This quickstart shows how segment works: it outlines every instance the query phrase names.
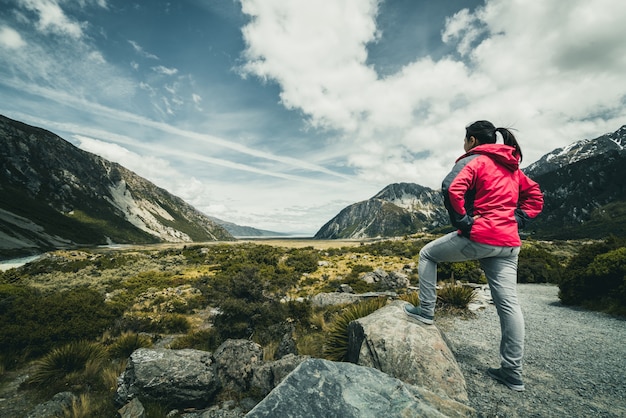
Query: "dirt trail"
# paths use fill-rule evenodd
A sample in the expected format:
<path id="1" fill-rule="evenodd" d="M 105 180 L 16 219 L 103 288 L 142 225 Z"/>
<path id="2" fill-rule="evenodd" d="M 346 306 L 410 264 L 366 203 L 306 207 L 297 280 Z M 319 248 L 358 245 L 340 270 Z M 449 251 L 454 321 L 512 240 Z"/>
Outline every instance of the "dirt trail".
<path id="1" fill-rule="evenodd" d="M 557 286 L 524 284 L 518 286 L 519 297 L 525 317 L 526 329 L 524 368 L 524 382 L 527 390 L 522 393 L 512 391 L 487 376 L 486 368 L 499 366 L 498 346 L 500 333 L 498 317 L 493 305 L 482 311 L 475 318 L 466 320 L 458 318 L 443 322 L 440 327 L 446 333 L 466 380 L 471 405 L 484 417 L 626 417 L 626 320 L 599 313 L 564 306 L 559 303 Z"/>

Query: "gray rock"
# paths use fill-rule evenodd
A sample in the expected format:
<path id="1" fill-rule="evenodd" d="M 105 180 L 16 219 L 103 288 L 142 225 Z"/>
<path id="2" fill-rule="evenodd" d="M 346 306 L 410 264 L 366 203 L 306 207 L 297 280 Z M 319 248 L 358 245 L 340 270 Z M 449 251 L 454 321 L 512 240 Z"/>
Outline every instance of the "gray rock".
<path id="1" fill-rule="evenodd" d="M 411 284 L 406 274 L 402 272 L 392 272 L 388 273 L 384 269 L 379 268 L 373 271 L 365 273 L 360 279 L 369 284 L 377 284 L 380 289 L 385 289 L 389 290 L 406 288 Z"/>
<path id="2" fill-rule="evenodd" d="M 118 410 L 121 418 L 146 418 L 145 410 L 141 402 L 136 398 L 135 398 Z"/>
<path id="3" fill-rule="evenodd" d="M 426 388 L 440 395 L 466 403 L 468 398 L 465 380 L 453 354 L 446 343 L 442 334 L 437 327 L 424 325 L 408 317 L 403 311 L 404 301 L 395 301 L 367 316 L 351 322 L 348 327 L 349 340 L 348 360 L 353 363 L 377 369 L 405 382 Z"/>
<path id="4" fill-rule="evenodd" d="M 263 350 L 260 345 L 252 341 L 238 339 L 240 340 L 228 340 L 221 344 L 215 351 L 213 355 L 218 377 L 224 389 L 242 392 L 248 390 L 254 365 L 263 361 Z"/>
<path id="5" fill-rule="evenodd" d="M 355 293 L 353 288 L 348 284 L 340 284 L 337 290 L 337 292 L 344 293 Z"/>
<path id="6" fill-rule="evenodd" d="M 473 409 L 450 399 L 440 398 L 436 395 L 424 389 L 403 382 L 377 370 L 348 363 L 341 363 L 318 359 L 308 359 L 303 362 L 278 385 L 274 390 L 245 416 L 249 418 L 272 417 L 308 418 L 325 417 L 351 418 L 406 417 L 469 417 L 473 415 Z"/>
<path id="7" fill-rule="evenodd" d="M 296 346 L 296 342 L 293 336 L 294 330 L 293 325 L 288 332 L 284 334 L 280 342 L 276 351 L 275 358 L 279 359 L 289 354 L 297 355 L 298 351 Z"/>
<path id="8" fill-rule="evenodd" d="M 290 373 L 302 362 L 310 357 L 306 356 L 297 356 L 289 354 L 276 361 L 264 363 L 255 367 L 253 371 L 253 375 L 251 383 L 251 391 L 262 397 L 268 394 Z"/>
<path id="9" fill-rule="evenodd" d="M 78 398 L 72 392 L 61 392 L 54 395 L 51 400 L 36 406 L 27 416 L 27 418 L 51 418 L 59 416 L 63 416 L 64 409 L 68 409 L 71 408 L 73 402 L 77 401 Z"/>
<path id="10" fill-rule="evenodd" d="M 245 414 L 233 401 L 227 401 L 219 405 L 215 405 L 202 411 L 187 413 L 180 415 L 183 418 L 243 418 Z"/>
<path id="11" fill-rule="evenodd" d="M 324 307 L 358 302 L 363 300 L 385 296 L 391 298 L 397 298 L 397 293 L 388 291 L 386 292 L 370 292 L 359 294 L 345 293 L 341 292 L 321 293 L 315 295 L 311 297 L 311 304 L 316 307 Z"/>
<path id="12" fill-rule="evenodd" d="M 142 400 L 165 401 L 173 407 L 183 409 L 189 407 L 201 408 L 209 405 L 213 397 L 219 388 L 219 382 L 216 375 L 211 353 L 198 350 L 186 349 L 180 350 L 139 348 L 130 356 L 127 367 L 118 380 L 118 387 L 115 401 L 120 405 L 124 405 L 134 398 Z"/>

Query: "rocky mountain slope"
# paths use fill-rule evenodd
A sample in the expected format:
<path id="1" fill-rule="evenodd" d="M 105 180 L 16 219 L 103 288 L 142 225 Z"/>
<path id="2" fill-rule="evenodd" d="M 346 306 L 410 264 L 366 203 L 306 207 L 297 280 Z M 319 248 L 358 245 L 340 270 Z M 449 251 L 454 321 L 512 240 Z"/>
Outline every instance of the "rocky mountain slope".
<path id="1" fill-rule="evenodd" d="M 233 236 L 221 226 L 182 200 L 118 164 L 81 150 L 51 132 L 0 116 L 0 136 L 3 145 L 0 149 L 0 256 L 6 258 L 64 246 L 118 243 L 191 242 L 198 241 L 233 240 Z"/>
<path id="2" fill-rule="evenodd" d="M 439 192 L 413 183 L 396 183 L 386 187 L 369 200 L 356 203 L 347 207 L 322 227 L 315 235 L 314 239 L 361 238 L 383 236 L 399 236 L 434 229 L 448 223 L 447 213 L 443 205 L 443 198 Z"/>
<path id="3" fill-rule="evenodd" d="M 611 234 L 626 235 L 626 124 L 616 131 L 596 138 L 577 141 L 567 147 L 557 149 L 547 154 L 524 170 L 527 175 L 539 182 L 545 197 L 545 208 L 541 215 L 533 222 L 527 232 L 538 238 L 564 239 L 577 238 L 600 238 Z M 321 228 L 315 235 L 316 239 L 388 237 L 427 231 L 432 232 L 442 232 L 449 223 L 440 192 L 412 183 L 401 183 L 388 186 L 371 199 L 348 206 Z"/>

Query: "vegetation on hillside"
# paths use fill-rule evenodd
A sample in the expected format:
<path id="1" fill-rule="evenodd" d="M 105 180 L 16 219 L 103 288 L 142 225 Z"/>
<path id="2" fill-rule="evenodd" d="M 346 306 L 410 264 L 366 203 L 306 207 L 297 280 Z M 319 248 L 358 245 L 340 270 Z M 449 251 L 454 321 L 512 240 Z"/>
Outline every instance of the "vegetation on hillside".
<path id="1" fill-rule="evenodd" d="M 350 320 L 363 316 L 385 304 L 386 298 L 363 304 L 322 308 L 312 306 L 307 297 L 323 291 L 332 293 L 342 284 L 349 284 L 357 293 L 377 290 L 376 286 L 360 280 L 363 274 L 378 269 L 407 272 L 412 285 L 418 286 L 417 265 L 419 251 L 431 237 L 397 239 L 332 248 L 297 248 L 246 243 L 219 243 L 203 246 L 109 250 L 55 251 L 36 262 L 0 274 L 0 370 L 8 371 L 31 363 L 34 370 L 25 387 L 47 394 L 52 390 L 70 386 L 83 395 L 82 402 L 91 402 L 90 416 L 105 416 L 112 411 L 111 401 L 117 375 L 123 370 L 125 361 L 134 349 L 160 343 L 165 335 L 178 335 L 168 346 L 174 348 L 193 348 L 212 351 L 228 338 L 252 339 L 266 348 L 266 359 L 271 359 L 284 335 L 292 337 L 300 354 L 336 359 L 345 358 L 345 328 Z M 558 283 L 563 303 L 603 309 L 623 314 L 626 306 L 626 247 L 623 240 L 613 239 L 584 245 L 569 242 L 553 243 L 526 241 L 520 254 L 519 281 L 529 283 Z M 439 293 L 439 303 L 451 307 L 450 311 L 461 312 L 473 298 L 471 288 L 453 285 L 458 282 L 486 283 L 478 262 L 440 263 L 439 280 L 446 282 Z M 418 303 L 416 291 L 398 295 L 414 304 Z"/>
<path id="2" fill-rule="evenodd" d="M 575 305 L 619 315 L 626 315 L 626 238 L 611 237 L 604 241 L 586 244 L 581 246 L 578 252 L 569 262 L 564 270 L 562 278 L 559 283 L 559 297 L 565 305 Z"/>

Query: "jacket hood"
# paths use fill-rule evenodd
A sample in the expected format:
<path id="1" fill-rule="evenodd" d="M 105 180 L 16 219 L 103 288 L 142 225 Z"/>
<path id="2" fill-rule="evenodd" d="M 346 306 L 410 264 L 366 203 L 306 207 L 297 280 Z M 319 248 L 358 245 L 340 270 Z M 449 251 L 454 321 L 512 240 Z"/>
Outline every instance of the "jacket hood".
<path id="1" fill-rule="evenodd" d="M 494 161 L 512 171 L 516 171 L 519 167 L 519 158 L 514 154 L 515 148 L 511 146 L 502 144 L 483 144 L 475 147 L 465 154 L 460 157 L 457 161 L 471 155 L 486 155 L 493 159 Z"/>

